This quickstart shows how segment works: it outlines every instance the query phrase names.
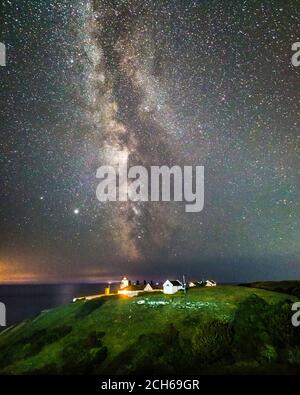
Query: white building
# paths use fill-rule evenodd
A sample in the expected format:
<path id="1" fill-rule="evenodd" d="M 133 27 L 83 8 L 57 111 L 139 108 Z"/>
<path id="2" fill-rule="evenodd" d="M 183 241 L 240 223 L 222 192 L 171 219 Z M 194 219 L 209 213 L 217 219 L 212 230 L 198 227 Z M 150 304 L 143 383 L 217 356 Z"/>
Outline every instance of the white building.
<path id="1" fill-rule="evenodd" d="M 156 285 L 148 283 L 147 284 L 144 289 L 145 292 L 151 292 L 158 291 L 162 291 L 161 286 L 160 288 L 159 284 L 154 284 Z"/>
<path id="2" fill-rule="evenodd" d="M 148 283 L 147 284 L 144 289 L 145 292 L 151 292 L 155 289 L 150 285 L 152 284 Z"/>
<path id="3" fill-rule="evenodd" d="M 166 294 L 173 294 L 183 289 L 182 283 L 177 280 L 166 280 L 163 285 L 163 292 Z"/>
<path id="4" fill-rule="evenodd" d="M 212 287 L 217 285 L 215 281 L 211 280 L 206 280 L 205 285 L 205 286 Z"/>
<path id="5" fill-rule="evenodd" d="M 128 281 L 127 277 L 123 277 L 123 279 L 121 281 L 120 285 L 120 289 L 121 289 L 125 288 L 129 286 L 129 279 Z"/>

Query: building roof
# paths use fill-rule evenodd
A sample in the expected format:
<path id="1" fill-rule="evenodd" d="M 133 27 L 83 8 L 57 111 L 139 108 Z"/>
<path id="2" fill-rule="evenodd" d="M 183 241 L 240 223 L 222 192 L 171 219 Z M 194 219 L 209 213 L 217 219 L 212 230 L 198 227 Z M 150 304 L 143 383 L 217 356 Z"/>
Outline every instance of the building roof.
<path id="1" fill-rule="evenodd" d="M 152 284 L 148 282 L 145 286 L 145 287 L 149 286 L 153 289 L 161 289 L 162 287 L 162 286 L 154 284 Z"/>
<path id="2" fill-rule="evenodd" d="M 181 286 L 182 284 L 177 280 L 169 280 L 172 285 L 175 286 Z"/>

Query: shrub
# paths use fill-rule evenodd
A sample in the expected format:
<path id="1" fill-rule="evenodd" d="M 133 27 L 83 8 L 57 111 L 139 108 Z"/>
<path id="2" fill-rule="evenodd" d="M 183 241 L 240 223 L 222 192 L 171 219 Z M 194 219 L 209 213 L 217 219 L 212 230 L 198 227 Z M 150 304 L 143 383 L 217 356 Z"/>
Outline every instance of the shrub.
<path id="1" fill-rule="evenodd" d="M 75 318 L 77 319 L 81 319 L 84 318 L 89 315 L 97 309 L 101 307 L 105 301 L 105 299 L 103 298 L 96 298 L 98 299 L 94 299 L 87 301 L 83 302 L 83 303 L 76 312 L 75 314 Z"/>
<path id="2" fill-rule="evenodd" d="M 93 332 L 89 334 L 88 333 L 87 337 L 77 339 L 70 342 L 63 348 L 62 353 L 62 362 L 61 373 L 66 374 L 91 374 L 95 373 L 101 364 L 107 357 L 107 348 L 103 346 L 101 340 L 104 335 L 104 332 Z"/>
<path id="3" fill-rule="evenodd" d="M 212 363 L 222 360 L 231 360 L 232 356 L 231 350 L 232 336 L 232 330 L 229 324 L 219 321 L 215 320 L 213 321 L 207 322 L 197 326 L 191 342 L 192 344 L 192 353 L 196 361 L 202 365 L 206 365 Z"/>
<path id="4" fill-rule="evenodd" d="M 270 307 L 263 299 L 254 294 L 240 303 L 235 315 L 232 326 L 234 331 L 233 342 L 234 351 L 237 355 L 237 358 L 242 360 L 256 357 L 259 355 L 265 344 L 272 344 L 266 323 L 268 320 L 268 314 Z"/>

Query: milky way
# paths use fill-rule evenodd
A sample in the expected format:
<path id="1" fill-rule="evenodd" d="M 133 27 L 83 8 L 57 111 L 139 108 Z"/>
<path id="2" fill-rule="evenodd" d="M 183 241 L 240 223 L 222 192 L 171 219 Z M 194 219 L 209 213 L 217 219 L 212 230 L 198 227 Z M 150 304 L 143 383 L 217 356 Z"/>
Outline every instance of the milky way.
<path id="1" fill-rule="evenodd" d="M 297 181 L 299 169 L 300 69 L 291 65 L 292 43 L 300 40 L 300 7 L 295 2 L 261 1 L 82 1 L 46 0 L 38 3 L 33 1 L 4 1 L 0 40 L 7 45 L 7 67 L 0 68 L 1 170 L 1 215 L 0 280 L 60 280 L 64 281 L 115 278 L 125 273 L 154 278 L 185 273 L 192 277 L 213 277 L 221 281 L 240 281 L 258 279 L 299 277 L 299 195 Z M 96 169 L 103 164 L 113 165 L 126 160 L 131 165 L 201 165 L 205 166 L 205 206 L 201 213 L 185 213 L 184 204 L 177 202 L 118 202 L 100 203 L 96 197 Z"/>

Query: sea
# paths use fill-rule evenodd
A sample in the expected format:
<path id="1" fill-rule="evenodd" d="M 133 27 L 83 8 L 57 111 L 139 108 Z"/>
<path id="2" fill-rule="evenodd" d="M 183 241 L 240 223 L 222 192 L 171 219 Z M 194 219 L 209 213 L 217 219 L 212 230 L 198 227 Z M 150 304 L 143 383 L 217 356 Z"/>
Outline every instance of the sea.
<path id="1" fill-rule="evenodd" d="M 26 319 L 32 318 L 44 310 L 46 310 L 65 304 L 72 302 L 73 298 L 77 297 L 104 293 L 104 288 L 107 287 L 107 283 L 88 284 L 39 284 L 5 285 L 0 285 L 0 302 L 4 303 L 6 308 L 6 322 L 7 326 L 10 326 Z M 117 288 L 117 284 L 111 284 L 112 289 Z"/>

